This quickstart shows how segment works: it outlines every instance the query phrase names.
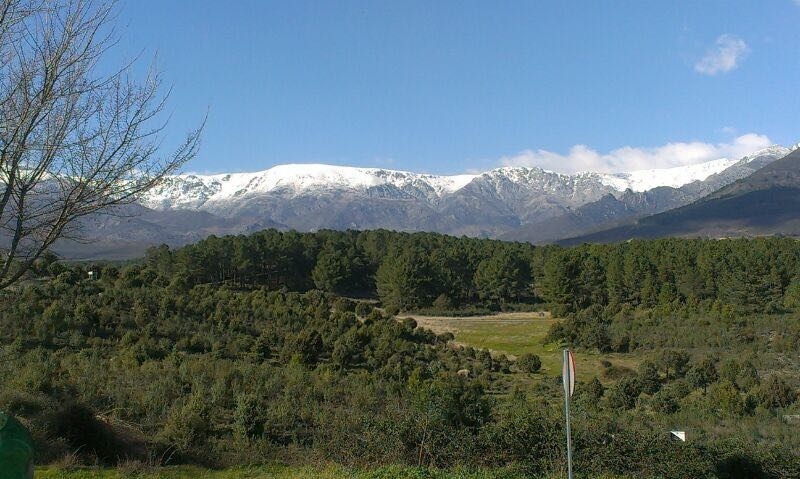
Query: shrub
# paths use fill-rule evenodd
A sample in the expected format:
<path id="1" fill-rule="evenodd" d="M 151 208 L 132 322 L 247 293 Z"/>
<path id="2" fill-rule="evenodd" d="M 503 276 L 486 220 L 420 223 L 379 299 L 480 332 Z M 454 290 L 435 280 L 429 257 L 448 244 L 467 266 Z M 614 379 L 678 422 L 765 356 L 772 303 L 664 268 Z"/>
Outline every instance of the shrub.
<path id="1" fill-rule="evenodd" d="M 758 397 L 762 405 L 767 408 L 780 408 L 789 406 L 795 401 L 796 397 L 795 391 L 789 386 L 783 378 L 773 373 L 765 379 L 758 388 Z"/>
<path id="2" fill-rule="evenodd" d="M 540 357 L 538 355 L 530 353 L 525 353 L 520 356 L 517 360 L 517 366 L 522 372 L 531 373 L 536 373 L 540 371 L 542 365 Z"/>
<path id="3" fill-rule="evenodd" d="M 360 317 L 365 317 L 369 315 L 373 311 L 373 307 L 369 304 L 365 302 L 358 302 L 355 307 L 355 314 Z"/>

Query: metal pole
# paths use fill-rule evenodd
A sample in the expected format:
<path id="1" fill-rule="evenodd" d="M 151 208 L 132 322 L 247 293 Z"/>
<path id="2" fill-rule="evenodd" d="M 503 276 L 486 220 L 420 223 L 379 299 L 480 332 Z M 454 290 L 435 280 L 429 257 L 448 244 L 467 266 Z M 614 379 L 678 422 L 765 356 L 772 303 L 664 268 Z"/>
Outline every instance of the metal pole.
<path id="1" fill-rule="evenodd" d="M 567 450 L 568 472 L 568 479 L 573 479 L 572 462 L 572 449 L 571 438 L 570 415 L 570 392 L 571 374 L 569 350 L 564 350 L 563 354 L 564 368 L 565 373 L 562 379 L 565 384 L 565 406 L 566 428 Z"/>

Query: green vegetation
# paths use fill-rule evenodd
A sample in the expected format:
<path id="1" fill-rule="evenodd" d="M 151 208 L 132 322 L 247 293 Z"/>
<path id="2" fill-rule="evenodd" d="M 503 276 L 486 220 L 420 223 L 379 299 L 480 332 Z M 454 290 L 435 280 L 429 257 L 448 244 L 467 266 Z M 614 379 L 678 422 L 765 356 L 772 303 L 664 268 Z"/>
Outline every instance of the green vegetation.
<path id="1" fill-rule="evenodd" d="M 402 314 L 402 318 L 413 318 L 420 326 L 440 334 L 451 333 L 458 344 L 492 351 L 496 355 L 507 355 L 511 357 L 518 357 L 524 354 L 536 354 L 542 362 L 541 374 L 551 376 L 561 376 L 562 348 L 563 344 L 557 340 L 550 342 L 549 335 L 554 324 L 562 320 L 549 317 L 548 313 L 538 312 L 524 313 L 510 312 L 481 316 L 457 317 L 429 316 L 417 314 Z M 610 361 L 618 367 L 634 370 L 642 359 L 647 356 L 647 352 L 615 353 L 601 353 L 595 350 L 582 350 L 576 357 L 576 367 L 582 378 L 599 377 L 608 371 L 605 365 Z M 612 382 L 616 379 L 612 375 L 604 379 Z"/>
<path id="2" fill-rule="evenodd" d="M 542 341 L 546 338 L 551 326 L 558 320 L 547 317 L 539 317 L 539 313 L 500 313 L 485 316 L 453 317 L 430 316 L 417 314 L 401 314 L 400 318 L 412 318 L 422 327 L 429 329 L 437 333 L 452 333 L 457 341 L 464 344 L 515 356 L 528 352 L 539 352 L 544 350 L 531 351 L 543 347 Z"/>
<path id="3" fill-rule="evenodd" d="M 284 233 L 269 230 L 248 237 L 212 238 L 179 250 L 155 247 L 142 261 L 127 265 L 64 265 L 50 258 L 36 263 L 34 270 L 53 279 L 26 283 L 0 299 L 0 406 L 31 426 L 39 463 L 191 465 L 214 468 L 279 462 L 300 466 L 335 463 L 370 476 L 393 466 L 428 478 L 417 467 L 455 471 L 462 468 L 544 477 L 558 474 L 564 463 L 563 419 L 558 352 L 566 344 L 576 350 L 578 381 L 572 410 L 576 468 L 585 474 L 645 477 L 796 477 L 800 474 L 800 436 L 790 418 L 799 412 L 800 313 L 795 309 L 800 270 L 800 243 L 786 239 L 718 241 L 668 240 L 566 249 L 419 233 L 361 232 Z M 482 317 L 395 318 L 397 310 L 450 314 L 459 309 L 527 315 L 524 322 Z M 542 360 L 541 373 L 523 373 L 512 358 L 533 353 Z M 688 442 L 672 442 L 668 430 L 686 429 Z M 539 318 L 535 310 L 553 311 L 563 319 Z M 88 268 L 99 272 L 100 280 L 87 279 Z"/>
<path id="4" fill-rule="evenodd" d="M 458 321 L 458 331 L 455 335 L 457 340 L 469 345 L 518 356 L 527 352 L 535 352 L 544 346 L 541 342 L 545 337 L 553 320 L 535 320 L 525 321 L 484 319 L 478 320 L 464 319 Z"/>
<path id="5" fill-rule="evenodd" d="M 351 470 L 346 470 L 340 467 L 315 467 L 305 466 L 301 467 L 267 466 L 248 468 L 238 468 L 219 470 L 212 470 L 204 468 L 188 466 L 175 466 L 155 468 L 144 467 L 139 464 L 128 464 L 115 469 L 75 468 L 70 469 L 54 468 L 41 468 L 36 471 L 36 477 L 47 479 L 125 479 L 133 477 L 141 479 L 247 479 L 264 478 L 289 479 L 311 478 L 330 479 L 337 479 L 354 476 L 358 472 Z"/>
<path id="6" fill-rule="evenodd" d="M 145 479 L 360 479 L 520 479 L 526 477 L 522 472 L 511 469 L 479 470 L 469 470 L 458 468 L 451 470 L 402 466 L 388 466 L 365 470 L 346 468 L 339 466 L 314 467 L 310 466 L 265 466 L 216 470 L 211 470 L 188 466 L 155 468 L 141 468 L 135 464 L 113 469 L 94 469 L 90 468 L 66 470 L 57 468 L 42 468 L 36 471 L 36 476 L 45 479 L 126 479 L 130 478 Z"/>
<path id="7" fill-rule="evenodd" d="M 540 371 L 542 365 L 541 360 L 538 355 L 530 353 L 525 353 L 520 356 L 517 360 L 517 366 L 522 372 L 531 373 L 535 373 Z"/>

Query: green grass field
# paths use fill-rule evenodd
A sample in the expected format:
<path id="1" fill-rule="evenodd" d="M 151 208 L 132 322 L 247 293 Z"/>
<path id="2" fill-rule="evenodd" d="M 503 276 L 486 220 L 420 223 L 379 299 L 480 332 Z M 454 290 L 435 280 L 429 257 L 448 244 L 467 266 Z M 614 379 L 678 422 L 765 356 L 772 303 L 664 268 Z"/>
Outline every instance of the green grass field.
<path id="1" fill-rule="evenodd" d="M 190 466 L 179 466 L 150 469 L 143 471 L 129 468 L 109 469 L 88 468 L 70 469 L 60 469 L 51 467 L 37 468 L 35 476 L 38 479 L 256 479 L 388 479 L 520 479 L 529 477 L 520 472 L 509 469 L 501 469 L 477 471 L 458 469 L 447 471 L 435 469 L 394 466 L 383 467 L 367 471 L 348 469 L 337 466 L 311 467 L 265 466 L 219 470 L 214 471 Z M 612 479 L 609 475 L 598 479 Z"/>
<path id="2" fill-rule="evenodd" d="M 538 355 L 542 362 L 542 375 L 557 376 L 561 374 L 562 346 L 555 343 L 543 343 L 551 325 L 559 320 L 545 313 L 543 318 L 538 312 L 512 312 L 486 316 L 464 317 L 450 317 L 411 315 L 401 316 L 414 318 L 420 327 L 428 328 L 438 333 L 451 332 L 458 343 L 475 347 L 488 349 L 496 353 L 500 353 L 515 357 L 524 353 L 532 353 Z M 640 360 L 633 355 L 588 353 L 575 354 L 577 379 L 587 381 L 594 377 L 601 377 L 603 369 L 602 360 L 611 361 L 614 365 L 635 369 Z"/>
<path id="3" fill-rule="evenodd" d="M 43 479 L 125 479 L 130 478 L 153 479 L 247 479 L 264 478 L 287 479 L 313 478 L 328 479 L 338 479 L 346 477 L 354 477 L 350 471 L 335 467 L 300 467 L 268 466 L 249 468 L 237 468 L 221 470 L 210 470 L 192 466 L 179 466 L 175 467 L 151 468 L 123 467 L 115 469 L 84 468 L 64 469 L 53 467 L 37 469 L 35 477 Z"/>

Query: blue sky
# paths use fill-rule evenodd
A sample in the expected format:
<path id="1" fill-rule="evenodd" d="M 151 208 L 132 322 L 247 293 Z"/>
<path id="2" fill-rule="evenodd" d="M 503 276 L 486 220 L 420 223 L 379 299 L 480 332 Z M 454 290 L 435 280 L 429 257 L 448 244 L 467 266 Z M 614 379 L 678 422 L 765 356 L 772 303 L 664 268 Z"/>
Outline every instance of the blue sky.
<path id="1" fill-rule="evenodd" d="M 123 60 L 143 49 L 145 60 L 155 54 L 166 83 L 174 87 L 170 102 L 172 116 L 165 145 L 173 144 L 210 111 L 201 153 L 184 168 L 194 172 L 257 171 L 277 164 L 314 162 L 452 174 L 510 165 L 540 166 L 558 171 L 639 169 L 672 166 L 745 153 L 772 143 L 790 144 L 800 140 L 800 28 L 800 0 L 720 1 L 415 1 L 316 1 L 122 0 L 119 10 L 121 42 L 112 54 Z"/>

